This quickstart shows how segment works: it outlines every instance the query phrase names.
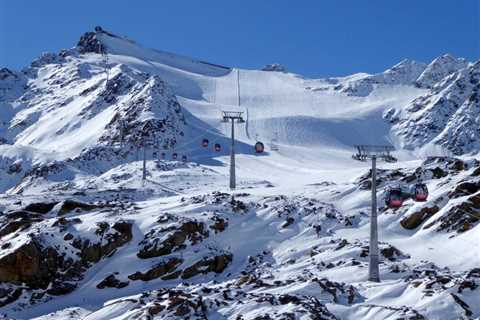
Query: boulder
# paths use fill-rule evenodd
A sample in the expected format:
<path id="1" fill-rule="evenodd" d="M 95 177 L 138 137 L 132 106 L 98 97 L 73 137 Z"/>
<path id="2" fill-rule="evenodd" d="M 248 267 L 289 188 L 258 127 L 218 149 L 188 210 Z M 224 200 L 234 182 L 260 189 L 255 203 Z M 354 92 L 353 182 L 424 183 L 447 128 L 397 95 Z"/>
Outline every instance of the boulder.
<path id="1" fill-rule="evenodd" d="M 169 259 L 158 264 L 151 269 L 144 273 L 140 272 L 137 272 L 128 276 L 129 279 L 133 280 L 137 280 L 148 281 L 159 278 L 166 275 L 170 274 L 176 270 L 177 266 L 183 262 L 183 259 L 173 257 Z"/>
<path id="2" fill-rule="evenodd" d="M 145 236 L 145 238 L 139 243 L 143 246 L 137 254 L 138 257 L 144 259 L 167 255 L 185 247 L 185 242 L 188 238 L 193 245 L 206 238 L 209 234 L 205 227 L 204 223 L 192 220 L 184 222 L 178 227 L 169 228 L 157 230 L 153 230 Z M 165 240 L 161 241 L 160 240 L 166 232 L 169 232 Z"/>
<path id="3" fill-rule="evenodd" d="M 438 206 L 433 206 L 435 207 L 425 207 L 423 208 L 419 211 L 415 212 L 404 218 L 400 221 L 400 224 L 406 229 L 411 230 L 415 229 L 432 216 L 440 210 Z"/>
<path id="4" fill-rule="evenodd" d="M 206 274 L 210 272 L 222 273 L 233 260 L 233 255 L 230 253 L 225 253 L 225 254 L 213 256 L 214 257 L 206 257 L 195 263 L 189 267 L 184 270 L 182 274 L 182 279 L 188 279 L 195 276 L 199 274 Z"/>
<path id="5" fill-rule="evenodd" d="M 96 286 L 98 289 L 111 288 L 122 288 L 128 286 L 129 282 L 128 281 L 124 282 L 121 281 L 116 278 L 114 274 L 111 274 L 105 278 Z"/>

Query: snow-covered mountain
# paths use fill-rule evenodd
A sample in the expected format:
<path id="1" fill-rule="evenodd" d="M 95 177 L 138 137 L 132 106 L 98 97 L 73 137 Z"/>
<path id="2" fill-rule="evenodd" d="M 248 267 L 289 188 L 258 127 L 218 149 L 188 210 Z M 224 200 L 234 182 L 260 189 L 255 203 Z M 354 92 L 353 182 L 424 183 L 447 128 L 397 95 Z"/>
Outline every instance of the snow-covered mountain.
<path id="1" fill-rule="evenodd" d="M 480 259 L 479 255 L 480 169 L 478 136 L 480 64 L 444 55 L 427 64 L 407 59 L 381 73 L 312 80 L 289 72 L 277 63 L 258 71 L 227 67 L 145 47 L 97 27 L 95 31 L 85 33 L 74 48 L 45 54 L 21 71 L 0 69 L 0 319 L 339 319 L 473 319 L 480 316 Z M 379 164 L 378 180 L 381 284 L 367 281 L 370 190 L 369 164 L 352 160 L 353 144 L 394 144 L 399 163 Z M 431 191 L 428 202 L 408 201 L 397 211 L 383 206 L 383 191 L 392 186 L 409 187 L 422 180 Z M 227 190 L 230 127 L 220 121 L 222 110 L 243 112 L 246 123 L 236 125 L 238 191 Z M 258 140 L 265 142 L 266 152 L 256 155 L 252 145 Z M 142 159 L 145 154 L 147 178 L 142 180 Z M 221 151 L 214 151 L 213 144 L 220 144 Z"/>

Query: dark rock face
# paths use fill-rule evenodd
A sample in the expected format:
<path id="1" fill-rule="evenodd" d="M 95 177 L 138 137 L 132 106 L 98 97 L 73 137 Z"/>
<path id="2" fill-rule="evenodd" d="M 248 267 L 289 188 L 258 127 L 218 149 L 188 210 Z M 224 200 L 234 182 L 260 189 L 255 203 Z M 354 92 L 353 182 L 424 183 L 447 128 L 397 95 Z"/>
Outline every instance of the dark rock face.
<path id="1" fill-rule="evenodd" d="M 409 229 L 410 230 L 415 229 L 432 216 L 439 211 L 439 207 L 437 206 L 433 206 L 435 207 L 428 207 L 422 208 L 419 212 L 415 212 L 401 220 L 400 223 L 405 229 Z"/>
<path id="2" fill-rule="evenodd" d="M 39 214 L 33 213 L 26 211 L 14 211 L 7 214 L 7 218 L 4 224 L 0 224 L 0 238 L 15 232 L 19 230 L 25 230 L 29 228 L 33 223 L 41 221 L 42 219 Z"/>
<path id="3" fill-rule="evenodd" d="M 477 193 L 480 189 L 480 181 L 466 181 L 457 185 L 453 191 L 449 193 L 449 197 L 453 199 L 456 198 Z"/>
<path id="4" fill-rule="evenodd" d="M 78 43 L 77 44 L 77 48 L 79 52 L 83 54 L 86 53 L 95 53 L 99 54 L 103 52 L 104 52 L 104 47 L 101 43 L 97 38 L 95 32 L 87 32 L 83 35 L 82 35 Z"/>
<path id="5" fill-rule="evenodd" d="M 50 246 L 44 238 L 54 237 L 53 233 L 30 234 L 31 239 L 0 258 L 0 283 L 22 285 L 28 289 L 45 290 L 31 297 L 32 303 L 46 294 L 53 295 L 62 295 L 72 292 L 76 287 L 76 282 L 83 278 L 83 272 L 93 263 L 97 262 L 103 257 L 113 254 L 119 247 L 124 245 L 132 239 L 132 223 L 120 221 L 111 225 L 107 223 L 99 223 L 96 233 L 101 242 L 92 243 L 88 240 L 83 240 L 72 235 L 64 237 L 65 245 L 69 245 L 79 250 L 77 259 L 66 256 L 59 246 Z M 16 300 L 14 292 L 10 292 L 5 299 L 0 299 L 0 303 L 10 303 Z M 63 222 L 54 223 L 51 227 L 63 228 L 67 225 L 71 225 L 68 219 L 60 218 Z M 112 285 L 123 286 L 121 282 L 117 283 L 110 278 L 104 282 L 105 287 Z M 20 216 L 29 217 L 25 214 L 32 214 L 26 211 L 13 213 L 14 217 Z"/>
<path id="6" fill-rule="evenodd" d="M 116 278 L 114 274 L 112 274 L 108 276 L 103 280 L 96 286 L 98 289 L 111 288 L 117 288 L 119 289 L 128 286 L 129 282 L 128 281 L 124 282 L 121 281 Z"/>
<path id="7" fill-rule="evenodd" d="M 265 65 L 262 69 L 262 71 L 268 71 L 283 72 L 287 72 L 286 68 L 283 65 L 276 63 L 272 64 L 269 64 Z"/>
<path id="8" fill-rule="evenodd" d="M 59 215 L 63 215 L 68 213 L 74 210 L 83 210 L 87 211 L 92 210 L 99 207 L 99 206 L 92 204 L 85 203 L 69 199 L 68 199 L 64 201 L 63 201 L 58 213 Z"/>
<path id="9" fill-rule="evenodd" d="M 148 281 L 159 278 L 163 276 L 167 275 L 167 279 L 177 278 L 179 275 L 179 273 L 174 272 L 179 265 L 184 261 L 178 258 L 172 257 L 167 260 L 156 265 L 156 266 L 144 273 L 137 272 L 127 277 L 132 280 L 137 280 Z"/>
<path id="10" fill-rule="evenodd" d="M 4 282 L 16 284 L 24 283 L 31 288 L 47 288 L 48 284 L 54 279 L 56 271 L 63 266 L 64 260 L 53 248 L 43 248 L 38 240 L 34 239 L 29 242 L 21 246 L 16 250 L 0 259 L 0 282 Z"/>
<path id="11" fill-rule="evenodd" d="M 209 235 L 208 229 L 207 231 L 203 222 L 191 221 L 187 221 L 182 223 L 179 227 L 172 227 L 161 229 L 153 230 L 145 236 L 145 239 L 140 242 L 141 248 L 137 255 L 139 258 L 146 259 L 166 255 L 186 247 L 185 242 L 187 239 L 193 245 L 201 241 Z M 160 241 L 165 233 L 169 233 L 167 237 L 164 241 Z"/>
<path id="12" fill-rule="evenodd" d="M 195 276 L 199 274 L 205 274 L 211 272 L 222 273 L 233 260 L 233 256 L 230 252 L 225 254 L 219 255 L 211 257 L 207 257 L 197 262 L 191 266 L 185 269 L 182 274 L 182 279 L 188 279 Z"/>
<path id="13" fill-rule="evenodd" d="M 54 208 L 53 207 L 59 202 L 48 202 L 42 203 L 44 202 L 40 202 L 38 203 L 32 203 L 28 205 L 24 208 L 24 210 L 33 212 L 45 214 Z"/>
<path id="14" fill-rule="evenodd" d="M 132 238 L 132 224 L 124 221 L 115 223 L 111 228 L 108 224 L 99 224 L 96 233 L 102 237 L 103 241 L 100 243 L 91 243 L 88 239 L 84 241 L 80 239 L 75 239 L 72 243 L 73 246 L 81 250 L 81 258 L 84 263 L 96 263 L 103 257 L 113 254 L 116 250 L 118 248 L 129 242 Z"/>
<path id="15" fill-rule="evenodd" d="M 477 194 L 468 198 L 465 202 L 453 207 L 445 214 L 433 223 L 440 222 L 437 230 L 441 231 L 444 230 L 448 232 L 451 231 L 464 232 L 469 230 L 473 228 L 480 220 L 480 195 Z"/>

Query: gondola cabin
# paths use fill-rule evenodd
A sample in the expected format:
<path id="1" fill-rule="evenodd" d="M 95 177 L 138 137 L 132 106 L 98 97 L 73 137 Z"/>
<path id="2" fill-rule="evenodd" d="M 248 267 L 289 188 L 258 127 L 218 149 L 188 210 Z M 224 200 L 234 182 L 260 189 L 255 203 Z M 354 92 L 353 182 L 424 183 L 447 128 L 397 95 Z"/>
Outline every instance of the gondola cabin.
<path id="1" fill-rule="evenodd" d="M 262 142 L 258 141 L 258 143 L 257 141 L 255 145 L 254 149 L 255 147 L 255 152 L 258 153 L 263 153 L 264 151 L 264 144 Z"/>
<path id="2" fill-rule="evenodd" d="M 428 190 L 427 186 L 423 183 L 418 183 L 416 184 L 415 184 L 413 192 L 413 199 L 418 202 L 423 202 L 427 200 L 428 196 Z"/>
<path id="3" fill-rule="evenodd" d="M 160 154 L 160 158 L 163 160 L 164 160 L 166 156 L 165 152 L 163 152 Z"/>
<path id="4" fill-rule="evenodd" d="M 207 148 L 209 144 L 209 140 L 205 138 L 205 139 L 202 140 L 202 147 L 206 148 L 206 146 Z"/>
<path id="5" fill-rule="evenodd" d="M 175 160 L 176 160 L 178 156 L 177 153 L 173 153 L 172 155 L 172 159 Z"/>
<path id="6" fill-rule="evenodd" d="M 182 162 L 187 162 L 187 157 L 188 156 L 184 155 L 182 157 Z"/>
<path id="7" fill-rule="evenodd" d="M 221 145 L 218 143 L 217 142 L 214 146 L 215 153 L 216 152 L 220 152 L 221 150 Z"/>
<path id="8" fill-rule="evenodd" d="M 398 188 L 388 189 L 385 200 L 386 204 L 389 208 L 398 208 L 402 206 L 404 201 L 403 196 L 402 190 Z"/>

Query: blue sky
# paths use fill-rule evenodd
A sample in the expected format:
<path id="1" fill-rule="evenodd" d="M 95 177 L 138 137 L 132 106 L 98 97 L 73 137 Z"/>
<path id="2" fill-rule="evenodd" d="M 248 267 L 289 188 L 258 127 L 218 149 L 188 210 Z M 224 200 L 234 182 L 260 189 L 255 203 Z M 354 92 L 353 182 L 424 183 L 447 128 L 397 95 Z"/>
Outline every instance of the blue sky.
<path id="1" fill-rule="evenodd" d="M 117 1 L 0 0 L 0 67 L 19 69 L 27 65 L 42 52 L 48 51 L 53 52 L 74 46 L 82 33 L 92 30 L 97 24 L 118 35 L 125 35 L 148 47 L 182 54 L 215 63 L 246 68 L 259 68 L 268 63 L 277 62 L 283 64 L 291 71 L 308 76 L 338 76 L 359 72 L 379 72 L 406 58 L 429 62 L 435 57 L 446 52 L 472 60 L 480 58 L 480 0 L 348 0 L 313 1 L 274 0 L 156 1 Z"/>

